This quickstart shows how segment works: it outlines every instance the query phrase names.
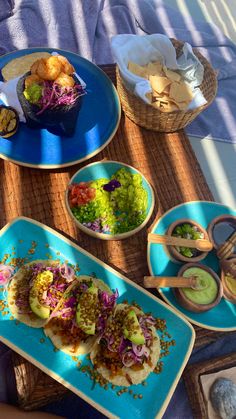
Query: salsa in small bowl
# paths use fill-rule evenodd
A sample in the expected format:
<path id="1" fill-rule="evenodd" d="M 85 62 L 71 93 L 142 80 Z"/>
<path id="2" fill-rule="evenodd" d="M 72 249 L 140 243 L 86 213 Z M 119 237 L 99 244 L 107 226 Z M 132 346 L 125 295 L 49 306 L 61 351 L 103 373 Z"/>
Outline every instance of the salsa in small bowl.
<path id="1" fill-rule="evenodd" d="M 145 177 L 136 169 L 123 163 L 114 161 L 100 161 L 87 165 L 74 174 L 70 181 L 66 191 L 66 206 L 69 213 L 79 229 L 94 237 L 106 240 L 118 240 L 129 237 L 141 230 L 148 222 L 152 214 L 154 207 L 154 194 L 151 186 Z"/>
<path id="2" fill-rule="evenodd" d="M 178 272 L 178 276 L 183 277 L 194 277 L 198 279 L 199 287 L 195 289 L 189 288 L 177 288 L 173 289 L 175 297 L 181 306 L 188 310 L 193 312 L 200 313 L 207 311 L 211 309 L 220 303 L 223 293 L 223 289 L 221 281 L 217 274 L 209 267 L 205 265 L 198 263 L 185 263 Z"/>
<path id="3" fill-rule="evenodd" d="M 195 240 L 200 239 L 209 239 L 207 232 L 201 225 L 193 220 L 184 218 L 178 220 L 174 222 L 169 226 L 166 234 L 172 236 L 187 239 L 191 239 Z M 198 262 L 202 260 L 207 256 L 208 252 L 199 251 L 198 249 L 186 247 L 168 246 L 169 255 L 174 261 L 178 263 L 183 262 Z"/>

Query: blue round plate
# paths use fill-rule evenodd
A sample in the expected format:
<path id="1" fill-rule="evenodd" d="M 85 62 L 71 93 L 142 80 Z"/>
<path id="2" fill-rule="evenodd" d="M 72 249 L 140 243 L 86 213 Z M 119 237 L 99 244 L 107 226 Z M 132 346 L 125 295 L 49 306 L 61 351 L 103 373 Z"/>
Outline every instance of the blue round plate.
<path id="1" fill-rule="evenodd" d="M 12 52 L 0 57 L 0 68 L 3 68 L 10 60 L 35 52 L 44 51 L 51 52 L 56 51 L 68 58 L 75 68 L 80 77 L 84 80 L 87 86 L 87 95 L 84 96 L 82 105 L 77 122 L 75 133 L 72 137 L 66 137 L 52 134 L 46 129 L 31 129 L 21 122 L 18 132 L 13 136 L 7 139 L 0 137 L 0 156 L 4 159 L 12 161 L 20 165 L 39 168 L 56 168 L 69 166 L 81 162 L 90 158 L 102 150 L 112 139 L 118 127 L 121 113 L 119 98 L 115 88 L 110 80 L 102 70 L 89 61 L 71 52 L 49 48 L 32 48 Z"/>
<path id="2" fill-rule="evenodd" d="M 99 161 L 87 165 L 76 172 L 68 184 L 86 182 L 99 179 L 100 178 L 110 178 L 118 169 L 125 168 L 129 172 L 133 174 L 137 174 L 141 175 L 143 188 L 147 191 L 148 198 L 147 213 L 145 220 L 137 227 L 133 230 L 118 234 L 115 235 L 96 232 L 86 227 L 76 219 L 71 210 L 69 205 L 68 198 L 68 190 L 66 193 L 66 206 L 69 214 L 78 227 L 82 230 L 87 234 L 96 238 L 107 240 L 118 240 L 130 237 L 138 232 L 146 225 L 150 218 L 152 214 L 154 208 L 155 200 L 153 190 L 151 186 L 143 174 L 133 167 L 121 162 L 113 161 Z"/>
<path id="3" fill-rule="evenodd" d="M 203 313 L 193 313 L 181 307 L 176 300 L 172 291 L 170 288 L 163 288 L 159 290 L 165 301 L 166 301 L 179 312 L 180 312 L 191 322 L 197 325 L 208 329 L 224 331 L 236 330 L 236 306 L 223 298 L 219 305 L 208 311 Z M 172 222 L 182 218 L 189 218 L 194 220 L 206 228 L 212 219 L 223 214 L 227 214 L 236 215 L 236 210 L 218 203 L 202 201 L 190 202 L 175 207 L 164 214 L 152 228 L 152 233 L 161 234 L 165 234 L 168 227 Z M 148 264 L 151 275 L 164 276 L 175 276 L 180 268 L 180 264 L 174 263 L 170 260 L 162 245 L 149 243 L 147 253 Z M 210 267 L 217 273 L 220 274 L 218 259 L 214 250 L 208 254 L 208 256 L 200 262 Z"/>

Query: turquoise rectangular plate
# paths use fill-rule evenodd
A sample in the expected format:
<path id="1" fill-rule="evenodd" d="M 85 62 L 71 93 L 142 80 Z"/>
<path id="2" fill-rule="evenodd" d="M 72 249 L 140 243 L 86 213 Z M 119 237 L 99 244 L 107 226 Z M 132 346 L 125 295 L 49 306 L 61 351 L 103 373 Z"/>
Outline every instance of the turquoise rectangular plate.
<path id="1" fill-rule="evenodd" d="M 118 303 L 126 299 L 131 303 L 134 299 L 146 312 L 151 312 L 155 316 L 166 320 L 167 330 L 175 341 L 176 345 L 170 347 L 170 354 L 162 359 L 164 365 L 163 370 L 160 374 L 153 373 L 148 377 L 146 386 L 140 385 L 131 387 L 133 394 L 142 394 L 142 398 L 135 399 L 128 393 L 117 395 L 119 387 L 113 390 L 109 384 L 108 391 L 94 384 L 88 376 L 80 371 L 72 357 L 60 351 L 54 353 L 54 348 L 50 340 L 46 338 L 42 329 L 35 329 L 10 319 L 10 314 L 4 315 L 0 311 L 0 340 L 89 403 L 106 416 L 126 418 L 129 411 L 129 419 L 162 417 L 190 355 L 194 344 L 195 334 L 191 324 L 166 304 L 78 246 L 47 226 L 25 217 L 20 217 L 15 219 L 0 231 L 1 248 L 0 255 L 1 260 L 8 254 L 7 264 L 14 258 L 23 258 L 27 257 L 31 260 L 48 258 L 65 260 L 74 265 L 79 264 L 81 274 L 93 274 L 102 279 L 113 289 L 118 289 L 119 293 Z M 91 362 L 84 356 L 80 358 L 83 366 Z M 0 291 L 0 301 L 6 298 L 5 292 Z M 31 249 L 33 241 L 37 242 L 33 253 Z"/>

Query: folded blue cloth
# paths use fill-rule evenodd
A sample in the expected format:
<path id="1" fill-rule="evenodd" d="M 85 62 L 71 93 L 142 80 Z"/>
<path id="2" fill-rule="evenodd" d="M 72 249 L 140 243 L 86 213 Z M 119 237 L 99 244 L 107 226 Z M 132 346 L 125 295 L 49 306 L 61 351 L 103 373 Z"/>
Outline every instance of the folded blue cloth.
<path id="1" fill-rule="evenodd" d="M 0 21 L 1 21 L 7 18 L 13 14 L 14 2 L 13 0 L 0 0 Z"/>

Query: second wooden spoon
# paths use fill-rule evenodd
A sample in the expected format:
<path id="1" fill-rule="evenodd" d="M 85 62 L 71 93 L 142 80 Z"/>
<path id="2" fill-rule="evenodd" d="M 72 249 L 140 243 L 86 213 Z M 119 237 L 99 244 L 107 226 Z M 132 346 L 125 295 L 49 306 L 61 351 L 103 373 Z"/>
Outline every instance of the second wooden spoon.
<path id="1" fill-rule="evenodd" d="M 197 240 L 181 238 L 173 236 L 166 235 L 162 235 L 150 233 L 148 235 L 148 242 L 160 244 L 163 244 L 175 246 L 180 246 L 199 249 L 197 250 L 205 252 L 211 251 L 213 247 L 212 243 L 208 240 L 204 239 L 195 239 Z"/>
<path id="2" fill-rule="evenodd" d="M 144 279 L 144 287 L 147 288 L 159 288 L 164 287 L 183 288 L 183 287 L 187 288 L 191 288 L 197 290 L 201 290 L 205 288 L 205 286 L 201 284 L 199 278 L 195 276 L 189 277 L 168 277 L 162 276 L 164 277 L 154 276 L 145 276 Z"/>

